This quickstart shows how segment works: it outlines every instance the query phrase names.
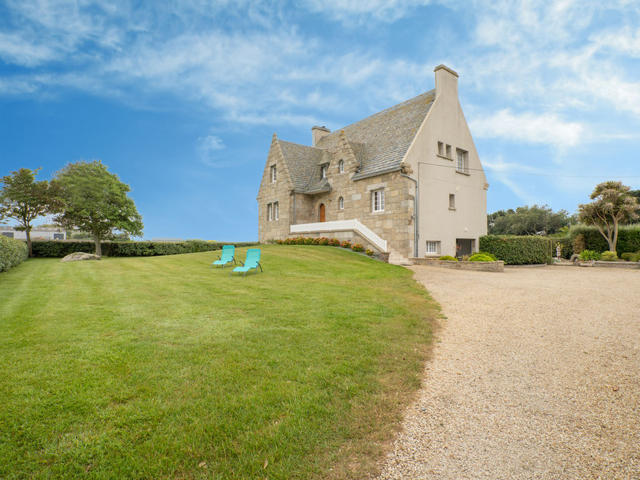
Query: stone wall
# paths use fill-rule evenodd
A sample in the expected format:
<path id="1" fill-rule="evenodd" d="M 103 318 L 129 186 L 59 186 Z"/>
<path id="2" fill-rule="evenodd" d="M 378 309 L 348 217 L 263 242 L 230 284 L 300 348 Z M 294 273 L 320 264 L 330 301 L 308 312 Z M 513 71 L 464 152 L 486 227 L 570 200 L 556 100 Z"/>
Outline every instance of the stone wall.
<path id="1" fill-rule="evenodd" d="M 504 272 L 504 261 L 484 262 L 458 261 L 442 260 L 431 258 L 410 258 L 410 261 L 415 265 L 423 265 L 441 267 L 454 269 L 467 270 L 498 272 Z"/>

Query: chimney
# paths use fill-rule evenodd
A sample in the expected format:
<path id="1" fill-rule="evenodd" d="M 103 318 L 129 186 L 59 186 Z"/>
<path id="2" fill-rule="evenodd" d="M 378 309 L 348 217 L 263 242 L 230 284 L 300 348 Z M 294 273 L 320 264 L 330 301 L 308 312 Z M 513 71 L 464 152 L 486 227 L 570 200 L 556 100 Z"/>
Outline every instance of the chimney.
<path id="1" fill-rule="evenodd" d="M 319 140 L 330 133 L 330 130 L 328 129 L 324 126 L 313 126 L 312 129 L 312 146 L 316 146 Z"/>
<path id="2" fill-rule="evenodd" d="M 458 75 L 455 71 L 442 64 L 434 68 L 435 76 L 435 81 L 436 99 L 442 95 L 451 96 L 454 98 L 458 98 L 458 88 L 457 90 Z"/>

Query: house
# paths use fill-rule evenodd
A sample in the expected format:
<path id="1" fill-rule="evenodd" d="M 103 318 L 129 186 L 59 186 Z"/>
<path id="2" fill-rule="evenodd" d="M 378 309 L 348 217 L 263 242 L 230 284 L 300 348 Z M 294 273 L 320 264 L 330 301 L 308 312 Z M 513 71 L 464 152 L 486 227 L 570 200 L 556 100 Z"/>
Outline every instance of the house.
<path id="1" fill-rule="evenodd" d="M 31 231 L 30 235 L 32 240 L 66 240 L 66 232 L 64 229 L 55 227 L 34 227 Z M 11 238 L 26 240 L 26 233 L 23 231 L 15 230 L 15 228 L 10 226 L 0 226 L 0 235 L 2 235 Z"/>
<path id="2" fill-rule="evenodd" d="M 486 196 L 488 184 L 468 126 L 458 99 L 458 73 L 440 64 L 435 70 L 435 88 L 418 96 L 333 132 L 325 127 L 312 127 L 312 146 L 288 142 L 273 136 L 257 198 L 259 210 L 259 240 L 265 242 L 294 236 L 331 237 L 359 243 L 379 253 L 389 254 L 391 263 L 402 263 L 413 257 L 450 255 L 460 256 L 477 251 L 479 237 L 486 234 Z"/>

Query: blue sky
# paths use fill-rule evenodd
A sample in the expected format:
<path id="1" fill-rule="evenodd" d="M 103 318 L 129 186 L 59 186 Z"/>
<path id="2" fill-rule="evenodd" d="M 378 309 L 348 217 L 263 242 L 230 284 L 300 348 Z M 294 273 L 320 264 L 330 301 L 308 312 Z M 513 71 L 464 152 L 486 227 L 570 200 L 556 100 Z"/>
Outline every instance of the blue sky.
<path id="1" fill-rule="evenodd" d="M 257 239 L 257 191 L 273 131 L 286 140 L 309 144 L 312 124 L 325 125 L 333 130 L 433 88 L 433 68 L 442 62 L 459 72 L 460 99 L 491 185 L 488 194 L 488 211 L 536 203 L 574 212 L 600 180 L 619 179 L 636 189 L 640 187 L 640 1 L 485 2 L 404 0 L 271 2 L 184 0 L 178 2 L 23 0 L 1 0 L 0 5 L 0 176 L 20 167 L 42 167 L 42 178 L 49 178 L 69 161 L 100 159 L 127 184 L 145 222 L 145 238 L 197 238 L 239 241 Z"/>

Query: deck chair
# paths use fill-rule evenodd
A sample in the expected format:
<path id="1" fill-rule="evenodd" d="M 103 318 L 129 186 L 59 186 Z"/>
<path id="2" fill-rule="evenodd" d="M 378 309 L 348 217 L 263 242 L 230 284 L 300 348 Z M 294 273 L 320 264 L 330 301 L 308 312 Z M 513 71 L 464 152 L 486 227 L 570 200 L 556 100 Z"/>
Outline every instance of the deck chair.
<path id="1" fill-rule="evenodd" d="M 211 263 L 212 265 L 224 267 L 227 263 L 233 262 L 236 263 L 235 258 L 235 246 L 231 245 L 223 245 L 222 250 L 220 258 Z"/>
<path id="2" fill-rule="evenodd" d="M 256 269 L 260 268 L 260 271 L 263 271 L 262 267 L 259 261 L 261 253 L 260 249 L 248 249 L 245 261 L 242 265 L 234 268 L 230 274 L 230 275 L 234 272 L 242 273 L 246 276 L 247 272 L 252 269 Z"/>

